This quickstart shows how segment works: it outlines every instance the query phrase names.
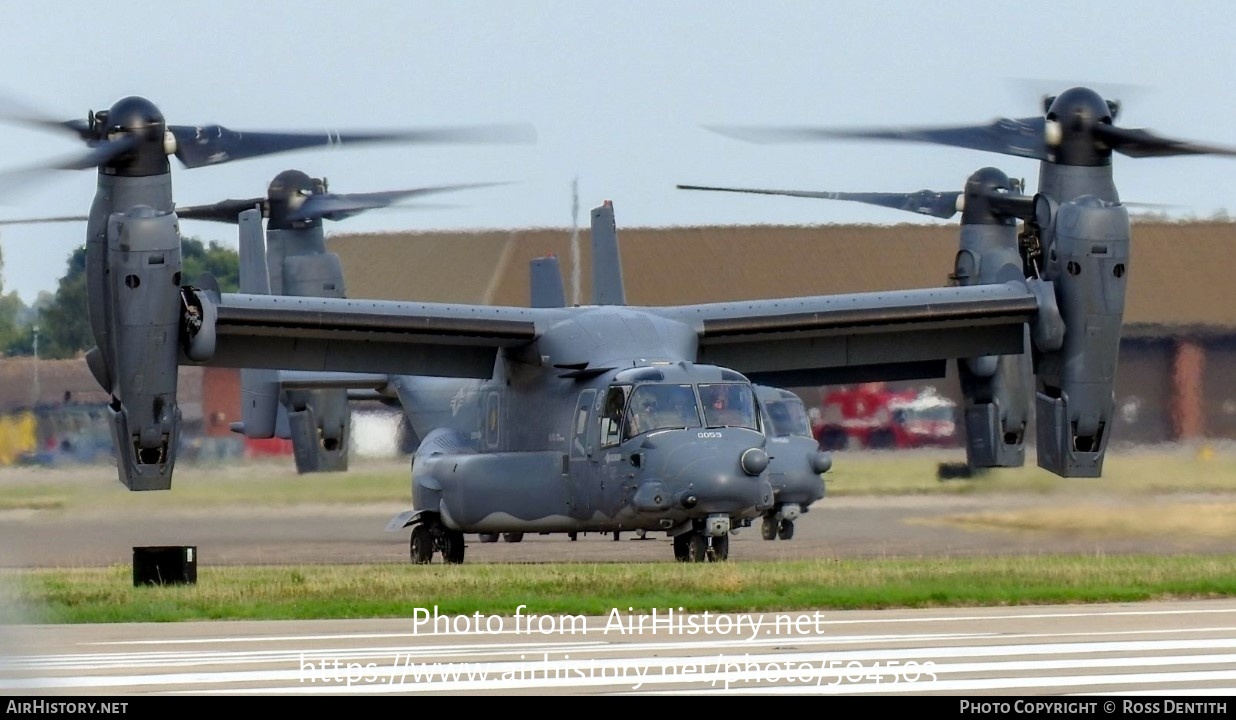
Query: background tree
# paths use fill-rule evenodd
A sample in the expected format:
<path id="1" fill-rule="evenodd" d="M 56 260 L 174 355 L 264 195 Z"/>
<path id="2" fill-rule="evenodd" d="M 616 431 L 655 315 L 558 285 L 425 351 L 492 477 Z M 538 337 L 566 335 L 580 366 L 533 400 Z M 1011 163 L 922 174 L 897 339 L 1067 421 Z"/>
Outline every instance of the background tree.
<path id="1" fill-rule="evenodd" d="M 40 337 L 40 358 L 61 358 L 74 357 L 94 344 L 89 324 L 86 302 L 86 250 L 84 245 L 75 250 L 68 261 L 66 274 L 60 278 L 57 290 L 50 303 L 41 308 L 39 315 Z"/>
<path id="2" fill-rule="evenodd" d="M 0 283 L 0 355 L 30 354 L 32 343 L 32 334 L 31 325 L 33 321 L 29 309 L 22 301 L 15 291 L 4 293 Z M 4 264 L 2 252 L 0 250 L 0 278 L 2 278 Z"/>
<path id="3" fill-rule="evenodd" d="M 221 292 L 236 292 L 239 287 L 239 253 L 212 240 L 207 247 L 197 238 L 187 238 L 182 241 L 182 276 L 186 284 L 195 284 L 204 272 L 209 272 L 218 281 Z"/>

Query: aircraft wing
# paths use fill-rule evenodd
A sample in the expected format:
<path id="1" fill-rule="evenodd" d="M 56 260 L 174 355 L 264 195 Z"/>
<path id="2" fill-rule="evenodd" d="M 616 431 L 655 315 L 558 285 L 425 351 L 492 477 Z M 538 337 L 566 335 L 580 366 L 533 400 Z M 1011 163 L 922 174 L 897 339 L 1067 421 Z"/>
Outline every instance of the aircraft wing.
<path id="1" fill-rule="evenodd" d="M 205 316 L 213 316 L 214 351 L 200 354 L 197 362 L 183 355 L 181 363 L 243 368 L 344 373 L 399 374 L 481 378 L 491 377 L 498 349 L 529 344 L 538 336 L 538 320 L 553 310 L 525 308 L 226 293 L 217 295 L 196 290 L 195 299 L 202 304 Z M 289 373 L 285 381 L 325 388 L 332 382 L 375 388 L 376 378 L 313 377 Z"/>
<path id="2" fill-rule="evenodd" d="M 281 371 L 277 377 L 282 388 L 288 390 L 313 390 L 342 389 L 352 391 L 381 391 L 389 385 L 390 375 L 379 373 L 321 372 L 295 371 Z"/>
<path id="3" fill-rule="evenodd" d="M 793 386 L 936 377 L 943 377 L 949 359 L 1026 353 L 1025 333 L 1028 323 L 1045 344 L 1059 343 L 1063 331 L 1050 286 L 1035 281 L 1000 284 L 718 303 L 663 308 L 665 316 L 694 325 L 698 335 L 698 362 L 725 366 L 744 373 L 753 381 L 782 386 Z"/>

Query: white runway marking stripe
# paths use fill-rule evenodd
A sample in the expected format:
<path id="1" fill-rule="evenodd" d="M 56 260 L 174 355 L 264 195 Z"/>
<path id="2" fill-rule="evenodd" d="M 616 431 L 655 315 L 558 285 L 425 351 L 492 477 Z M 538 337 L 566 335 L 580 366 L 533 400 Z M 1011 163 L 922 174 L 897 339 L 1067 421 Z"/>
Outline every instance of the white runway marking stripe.
<path id="1" fill-rule="evenodd" d="M 150 667 L 178 667 L 265 662 L 299 662 L 306 659 L 317 662 L 325 658 L 349 663 L 374 657 L 388 661 L 396 656 L 407 659 L 426 657 L 459 657 L 564 655 L 571 652 L 640 652 L 673 651 L 685 653 L 684 657 L 704 657 L 699 653 L 757 646 L 746 642 L 715 642 L 597 643 L 537 647 L 501 645 L 443 646 L 427 648 L 374 647 L 358 648 L 311 648 L 307 650 L 224 652 L 108 653 L 101 655 L 26 656 L 5 659 L 0 665 L 3 670 Z M 1047 655 L 1051 653 L 1108 652 L 1140 652 L 1192 650 L 1229 650 L 1236 647 L 1236 638 L 1199 638 L 1195 640 L 1160 640 L 1040 643 L 1033 645 L 891 648 L 876 650 L 839 650 L 812 654 L 852 661 L 874 661 L 928 656 L 937 657 L 986 657 L 996 655 Z M 896 636 L 901 641 L 972 640 L 991 637 L 987 635 L 928 635 Z M 801 646 L 829 645 L 831 638 L 802 638 Z M 1003 638 L 1036 638 L 1050 635 L 1017 635 Z M 760 657 L 784 657 L 786 653 L 777 653 Z M 0 688 L 4 687 L 4 679 L 0 678 Z"/>
<path id="2" fill-rule="evenodd" d="M 1079 635 L 1092 638 L 1110 636 L 1190 632 L 1236 632 L 1236 626 L 1187 630 L 1119 631 L 1092 633 L 1031 633 L 998 635 L 987 633 L 959 634 L 918 634 L 863 636 L 776 638 L 763 641 L 731 640 L 703 640 L 672 642 L 627 642 L 583 641 L 566 643 L 516 644 L 509 643 L 440 645 L 416 647 L 315 648 L 262 651 L 167 651 L 162 652 L 37 655 L 0 658 L 0 671 L 44 669 L 113 669 L 157 666 L 178 667 L 226 664 L 230 665 L 326 658 L 347 661 L 374 659 L 388 660 L 397 654 L 407 658 L 427 658 L 516 655 L 543 652 L 562 654 L 576 652 L 614 653 L 637 651 L 670 651 L 689 653 L 718 649 L 768 647 L 809 647 L 857 643 L 927 642 L 944 640 L 1017 639 L 1061 638 Z M 891 657 L 895 650 L 837 650 L 832 654 L 849 658 Z M 1216 640 L 1221 644 L 1212 647 L 1228 647 L 1226 640 Z M 1037 647 L 1068 647 L 1058 644 Z"/>
<path id="3" fill-rule="evenodd" d="M 1225 614 L 1236 614 L 1236 608 L 1214 608 L 1206 609 L 1164 610 L 1142 611 L 1130 610 L 993 615 L 951 616 L 947 615 L 901 618 L 889 618 L 877 617 L 819 621 L 822 626 L 834 625 L 946 622 L 972 622 L 1002 620 L 1020 621 L 1030 619 L 1158 616 Z M 425 634 L 404 633 L 368 633 L 325 635 L 250 636 L 179 639 L 154 639 L 93 642 L 88 645 L 153 645 L 176 644 L 210 644 L 260 642 L 300 642 L 312 640 L 387 639 L 421 637 Z M 536 637 L 538 633 L 516 632 L 513 628 L 492 633 L 485 632 L 449 633 L 455 636 L 474 636 L 515 635 L 522 637 Z M 587 634 L 599 634 L 604 630 L 606 618 L 592 617 L 586 630 Z M 780 615 L 800 616 L 806 612 L 764 613 L 763 618 L 774 618 Z"/>
<path id="4" fill-rule="evenodd" d="M 1236 653 L 1215 654 L 944 663 L 945 659 L 1071 654 L 1172 652 L 1236 648 L 1236 638 L 1212 639 L 954 647 L 752 654 L 666 657 L 571 658 L 529 653 L 521 660 L 429 663 L 391 654 L 384 663 L 325 666 L 317 658 L 299 662 L 289 669 L 74 677 L 0 678 L 0 689 L 17 690 L 122 687 L 158 687 L 230 683 L 281 682 L 281 692 L 341 692 L 348 689 L 367 692 L 409 692 L 433 690 L 451 690 L 626 685 L 696 682 L 711 665 L 713 680 L 752 678 L 751 669 L 781 667 L 787 677 L 838 678 L 855 677 L 855 673 L 894 677 L 931 672 L 939 678 L 948 673 L 1012 672 L 1236 663 Z M 693 671 L 692 679 L 684 680 L 682 673 L 689 666 Z M 1211 679 L 1236 679 L 1236 670 L 1232 676 L 1206 676 Z"/>

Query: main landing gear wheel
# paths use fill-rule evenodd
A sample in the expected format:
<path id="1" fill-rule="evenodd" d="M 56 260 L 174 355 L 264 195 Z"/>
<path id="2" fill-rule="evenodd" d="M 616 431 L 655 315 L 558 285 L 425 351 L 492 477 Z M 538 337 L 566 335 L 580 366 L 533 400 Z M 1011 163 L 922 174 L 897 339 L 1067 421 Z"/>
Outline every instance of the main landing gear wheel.
<path id="1" fill-rule="evenodd" d="M 441 539 L 441 548 L 444 562 L 448 564 L 461 564 L 464 560 L 465 547 L 464 536 L 462 532 L 451 530 L 444 530 Z"/>
<path id="2" fill-rule="evenodd" d="M 779 539 L 784 540 L 790 540 L 794 534 L 794 522 L 792 521 L 786 520 L 781 522 L 778 534 Z"/>
<path id="3" fill-rule="evenodd" d="M 521 542 L 524 536 L 524 532 L 508 532 L 502 534 L 503 540 L 508 543 L 516 543 Z"/>
<path id="4" fill-rule="evenodd" d="M 689 554 L 688 545 L 690 537 L 693 533 L 688 532 L 674 537 L 673 539 L 674 555 L 676 560 L 680 562 L 686 562 L 690 559 Z"/>
<path id="5" fill-rule="evenodd" d="M 412 562 L 418 564 L 429 564 L 432 560 L 435 548 L 435 540 L 429 528 L 421 523 L 413 526 L 410 539 L 410 553 Z"/>
<path id="6" fill-rule="evenodd" d="M 708 551 L 708 538 L 698 531 L 694 531 L 688 534 L 689 538 L 687 544 L 689 562 L 703 562 L 707 559 Z"/>
<path id="7" fill-rule="evenodd" d="M 710 538 L 710 542 L 707 554 L 707 560 L 714 562 L 722 562 L 728 559 L 729 544 L 730 536 L 727 534 Z"/>
<path id="8" fill-rule="evenodd" d="M 498 541 L 499 537 L 499 533 L 479 533 L 478 538 L 481 543 L 494 543 Z"/>
<path id="9" fill-rule="evenodd" d="M 761 525 L 761 538 L 766 541 L 771 541 L 776 539 L 778 531 L 778 523 L 774 515 L 764 515 Z"/>

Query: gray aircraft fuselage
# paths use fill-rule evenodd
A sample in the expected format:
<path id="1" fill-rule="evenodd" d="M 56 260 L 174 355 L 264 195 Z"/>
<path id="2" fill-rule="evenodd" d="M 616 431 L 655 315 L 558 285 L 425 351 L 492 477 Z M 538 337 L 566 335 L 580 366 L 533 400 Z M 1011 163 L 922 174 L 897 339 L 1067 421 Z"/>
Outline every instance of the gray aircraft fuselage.
<path id="1" fill-rule="evenodd" d="M 476 380 L 398 376 L 391 381 L 413 429 L 423 439 L 412 461 L 413 511 L 439 513 L 444 526 L 463 532 L 577 532 L 674 529 L 688 526 L 692 519 L 713 519 L 714 534 L 745 525 L 776 504 L 768 473 L 767 440 L 751 383 L 737 372 L 682 360 L 694 355 L 695 332 L 687 326 L 628 307 L 600 306 L 590 311 L 568 313 L 542 337 L 542 347 L 573 345 L 585 356 L 609 358 L 585 368 L 537 367 L 500 357 L 491 380 Z M 686 400 L 688 406 L 644 432 L 634 426 L 639 412 L 633 404 L 662 390 Z M 744 414 L 728 418 L 705 411 L 702 393 L 722 386 L 751 401 Z"/>

